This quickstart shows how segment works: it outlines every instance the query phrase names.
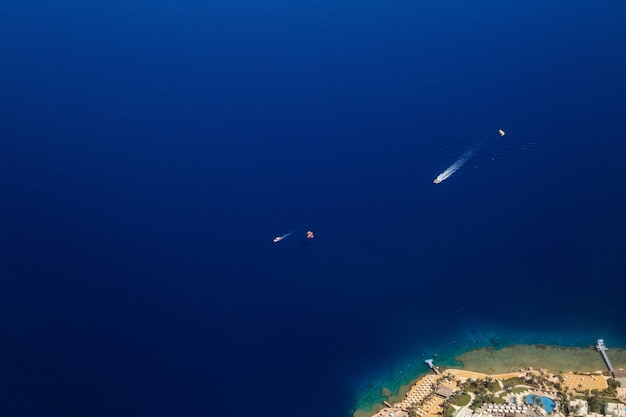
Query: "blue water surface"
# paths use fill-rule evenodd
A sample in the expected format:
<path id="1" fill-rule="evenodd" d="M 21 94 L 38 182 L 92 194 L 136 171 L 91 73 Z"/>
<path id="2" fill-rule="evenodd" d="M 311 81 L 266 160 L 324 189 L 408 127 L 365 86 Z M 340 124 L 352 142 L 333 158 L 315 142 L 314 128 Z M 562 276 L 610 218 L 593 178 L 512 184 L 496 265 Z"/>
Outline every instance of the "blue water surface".
<path id="1" fill-rule="evenodd" d="M 343 1 L 88 1 L 4 0 L 0 6 L 1 67 L 0 132 L 2 139 L 0 265 L 0 402 L 3 416 L 269 416 L 285 410 L 300 416 L 349 416 L 355 408 L 381 401 L 380 387 L 396 388 L 424 371 L 423 359 L 434 356 L 441 365 L 468 348 L 542 342 L 585 347 L 604 337 L 609 348 L 626 347 L 623 304 L 618 297 L 626 288 L 626 209 L 623 120 L 626 107 L 625 2 L 613 0 L 598 5 L 581 1 Z M 470 149 L 474 154 L 455 174 L 437 186 L 432 180 Z M 297 230 L 277 245 L 272 238 Z M 313 230 L 316 238 L 307 241 L 304 231 Z"/>
<path id="2" fill-rule="evenodd" d="M 538 405 L 542 408 L 548 413 L 552 413 L 556 405 L 554 400 L 548 397 L 533 395 L 527 395 L 525 399 L 526 404 L 533 405 Z"/>

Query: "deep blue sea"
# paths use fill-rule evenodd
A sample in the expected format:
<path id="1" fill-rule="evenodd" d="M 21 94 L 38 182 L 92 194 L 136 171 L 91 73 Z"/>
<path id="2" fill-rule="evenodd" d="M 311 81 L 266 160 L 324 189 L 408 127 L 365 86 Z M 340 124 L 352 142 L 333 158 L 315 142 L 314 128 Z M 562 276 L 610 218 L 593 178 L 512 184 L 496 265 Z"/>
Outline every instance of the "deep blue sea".
<path id="1" fill-rule="evenodd" d="M 103 1 L 3 0 L 0 5 L 0 190 L 0 414 L 4 416 L 164 416 L 259 417 L 283 415 L 348 417 L 356 407 L 381 401 L 380 387 L 396 387 L 424 371 L 423 359 L 436 355 L 443 362 L 472 347 L 539 342 L 588 347 L 602 336 L 609 347 L 626 347 L 625 303 L 626 285 L 626 49 L 625 1 L 488 0 L 358 1 L 155 0 Z M 469 151 L 472 156 L 452 176 L 436 186 L 433 179 Z M 292 235 L 276 244 L 272 238 L 293 231 Z"/>

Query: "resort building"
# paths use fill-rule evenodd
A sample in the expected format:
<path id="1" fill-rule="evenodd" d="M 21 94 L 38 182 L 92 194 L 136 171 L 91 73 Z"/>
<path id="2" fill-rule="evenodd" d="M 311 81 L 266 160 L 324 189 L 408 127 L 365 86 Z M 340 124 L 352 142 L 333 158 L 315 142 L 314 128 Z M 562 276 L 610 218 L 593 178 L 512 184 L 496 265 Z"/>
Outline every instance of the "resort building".
<path id="1" fill-rule="evenodd" d="M 493 416 L 522 415 L 535 415 L 532 409 L 525 405 L 501 404 L 486 404 L 477 410 L 479 414 L 490 414 Z"/>
<path id="2" fill-rule="evenodd" d="M 569 408 L 573 415 L 578 416 L 587 416 L 588 414 L 588 405 L 587 401 L 579 399 L 577 399 L 569 402 Z"/>
<path id="3" fill-rule="evenodd" d="M 604 411 L 606 416 L 625 417 L 626 415 L 626 406 L 623 404 L 618 403 L 614 403 L 608 402 L 610 403 L 607 403 Z"/>
<path id="4" fill-rule="evenodd" d="M 451 387 L 445 386 L 441 385 L 443 386 L 440 386 L 436 389 L 435 394 L 445 399 L 449 398 L 455 390 Z"/>

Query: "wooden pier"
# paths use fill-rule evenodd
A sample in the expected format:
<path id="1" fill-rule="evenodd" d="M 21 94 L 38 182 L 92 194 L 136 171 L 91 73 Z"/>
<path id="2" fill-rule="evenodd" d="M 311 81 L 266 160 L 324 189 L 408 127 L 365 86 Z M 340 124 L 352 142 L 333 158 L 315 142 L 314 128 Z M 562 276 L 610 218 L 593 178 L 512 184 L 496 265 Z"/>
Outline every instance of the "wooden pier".
<path id="1" fill-rule="evenodd" d="M 612 365 L 606 353 L 607 349 L 602 338 L 597 340 L 596 350 L 598 350 L 601 354 L 612 376 L 614 370 Z"/>
<path id="2" fill-rule="evenodd" d="M 433 360 L 434 359 L 428 359 L 424 361 L 430 368 L 431 369 L 437 374 L 439 374 L 440 373 L 436 366 L 434 365 Z"/>

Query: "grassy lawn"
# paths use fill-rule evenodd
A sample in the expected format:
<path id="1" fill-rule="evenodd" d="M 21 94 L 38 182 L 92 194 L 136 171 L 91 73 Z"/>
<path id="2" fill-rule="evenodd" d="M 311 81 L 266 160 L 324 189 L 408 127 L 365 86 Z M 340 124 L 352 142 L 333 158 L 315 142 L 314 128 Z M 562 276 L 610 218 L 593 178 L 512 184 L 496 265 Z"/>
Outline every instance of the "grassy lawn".
<path id="1" fill-rule="evenodd" d="M 488 389 L 493 393 L 500 391 L 502 389 L 499 384 L 500 383 L 494 382 L 493 382 L 489 384 Z"/>
<path id="2" fill-rule="evenodd" d="M 516 387 L 512 389 L 511 392 L 516 394 L 519 393 L 523 392 L 528 390 L 528 388 L 524 387 Z"/>
<path id="3" fill-rule="evenodd" d="M 451 417 L 455 410 L 452 406 L 448 406 L 445 412 L 445 417 Z"/>
<path id="4" fill-rule="evenodd" d="M 464 406 L 470 403 L 471 397 L 469 394 L 462 394 L 460 395 L 459 395 L 455 402 L 455 405 L 460 406 Z"/>
<path id="5" fill-rule="evenodd" d="M 520 378 L 518 377 L 514 377 L 504 380 L 503 383 L 504 387 L 513 387 L 517 385 L 525 384 L 526 382 Z"/>

